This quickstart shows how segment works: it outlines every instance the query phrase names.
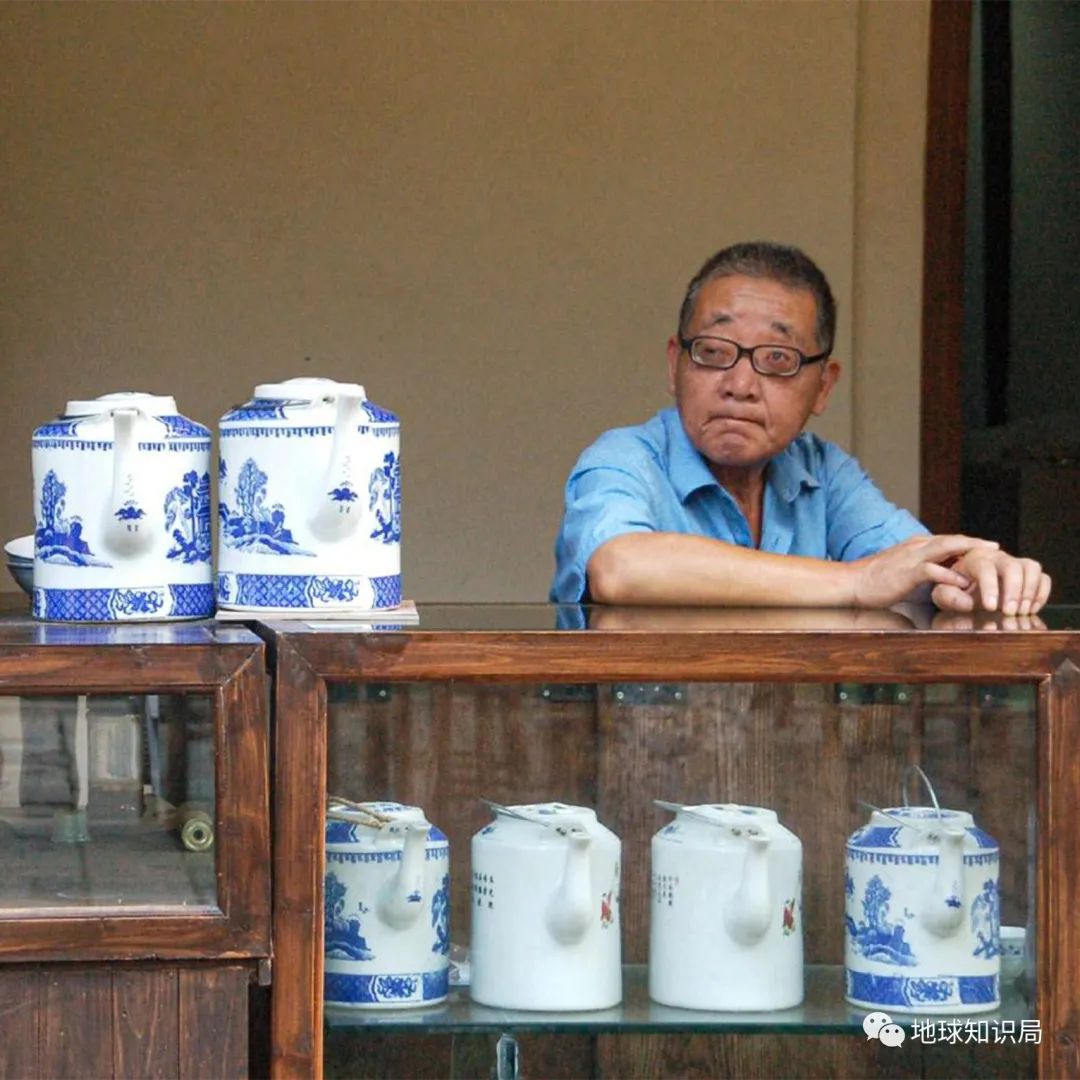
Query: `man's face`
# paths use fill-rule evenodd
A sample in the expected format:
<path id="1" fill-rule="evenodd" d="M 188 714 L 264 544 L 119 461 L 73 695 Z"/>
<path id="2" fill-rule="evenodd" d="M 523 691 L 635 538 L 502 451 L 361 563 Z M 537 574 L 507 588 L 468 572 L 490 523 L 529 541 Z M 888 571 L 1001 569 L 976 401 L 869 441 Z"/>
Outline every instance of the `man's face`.
<path id="1" fill-rule="evenodd" d="M 685 429 L 694 446 L 714 465 L 722 469 L 760 469 L 798 435 L 811 415 L 821 414 L 839 374 L 839 364 L 832 360 L 802 366 L 796 375 L 788 378 L 758 375 L 745 355 L 729 370 L 708 369 L 694 363 L 675 336 L 668 342 L 669 392 L 673 394 Z M 685 338 L 706 334 L 728 338 L 747 348 L 765 343 L 790 345 L 811 356 L 821 351 L 816 338 L 816 303 L 810 290 L 791 288 L 768 279 L 734 275 L 710 280 L 700 289 Z"/>

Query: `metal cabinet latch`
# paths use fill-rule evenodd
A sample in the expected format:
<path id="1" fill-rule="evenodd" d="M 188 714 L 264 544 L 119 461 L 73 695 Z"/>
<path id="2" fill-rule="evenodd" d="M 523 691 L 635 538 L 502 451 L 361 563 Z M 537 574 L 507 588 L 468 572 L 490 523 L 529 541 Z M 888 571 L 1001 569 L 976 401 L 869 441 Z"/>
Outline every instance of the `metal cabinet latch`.
<path id="1" fill-rule="evenodd" d="M 688 697 L 686 684 L 658 683 L 646 683 L 640 684 L 620 683 L 612 685 L 612 696 L 617 703 L 626 706 L 684 705 Z"/>
<path id="2" fill-rule="evenodd" d="M 893 705 L 900 706 L 911 705 L 914 699 L 913 686 L 906 684 L 880 683 L 837 683 L 834 691 L 836 704 L 845 705 Z"/>
<path id="3" fill-rule="evenodd" d="M 543 699 L 552 703 L 588 703 L 596 700 L 596 684 L 574 684 L 546 683 L 541 685 L 540 695 Z"/>

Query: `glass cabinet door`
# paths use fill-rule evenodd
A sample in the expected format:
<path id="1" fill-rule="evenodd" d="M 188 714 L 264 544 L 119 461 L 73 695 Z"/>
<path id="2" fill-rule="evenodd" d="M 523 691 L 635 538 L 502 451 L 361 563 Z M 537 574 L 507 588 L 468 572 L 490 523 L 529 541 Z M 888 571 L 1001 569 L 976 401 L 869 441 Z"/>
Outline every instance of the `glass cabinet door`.
<path id="1" fill-rule="evenodd" d="M 356 801 L 393 800 L 419 806 L 450 841 L 450 934 L 455 958 L 466 960 L 477 899 L 470 863 L 470 839 L 492 820 L 483 800 L 508 805 L 554 801 L 589 806 L 622 840 L 621 922 L 625 993 L 618 1007 L 590 1012 L 513 1011 L 474 1004 L 463 979 L 445 1004 L 418 1010 L 374 1011 L 327 1006 L 326 1065 L 328 1075 L 360 1068 L 364 1034 L 412 1030 L 492 1037 L 509 1031 L 535 1041 L 523 1055 L 523 1072 L 587 1075 L 597 1066 L 614 1075 L 633 1074 L 647 1054 L 638 1042 L 612 1038 L 578 1044 L 578 1060 L 546 1041 L 543 1033 L 645 1035 L 698 1035 L 751 1036 L 784 1033 L 843 1037 L 851 1054 L 872 1055 L 863 1026 L 868 1011 L 845 1000 L 845 947 L 902 931 L 918 912 L 883 908 L 851 893 L 849 837 L 868 822 L 875 806 L 887 810 L 904 806 L 903 777 L 910 763 L 919 763 L 934 784 L 933 797 L 909 774 L 909 802 L 968 812 L 1001 852 L 977 890 L 953 901 L 984 929 L 984 948 L 997 957 L 1003 925 L 1019 954 L 1002 966 L 1000 1009 L 976 1015 L 957 1010 L 964 1047 L 954 1052 L 957 1070 L 982 1040 L 1001 1039 L 986 1050 L 1000 1068 L 1033 1069 L 1035 1024 L 1033 946 L 1036 694 L 1034 685 L 671 682 L 515 683 L 446 680 L 437 682 L 331 684 L 328 689 L 328 794 Z M 669 1007 L 649 999 L 650 923 L 662 898 L 650 870 L 652 837 L 673 820 L 654 800 L 683 804 L 731 803 L 772 809 L 802 843 L 802 893 L 783 914 L 804 938 L 805 1000 L 798 1008 L 747 1012 Z M 744 1045 L 764 1076 L 771 1068 L 812 1069 L 809 1048 L 766 1041 Z M 921 1058 L 920 1042 L 938 1041 L 916 1006 L 892 1018 L 905 1029 L 907 1065 Z M 914 980 L 912 992 L 945 993 L 945 981 Z M 880 858 L 885 878 L 898 856 L 855 852 L 864 859 Z M 899 956 L 895 976 L 903 982 L 907 958 Z M 360 922 L 375 915 L 349 911 Z"/>
<path id="2" fill-rule="evenodd" d="M 268 956 L 270 939 L 269 703 L 264 643 L 248 629 L 207 623 L 88 625 L 45 624 L 16 615 L 0 617 L 0 936 L 0 963 Z"/>
<path id="3" fill-rule="evenodd" d="M 205 694 L 130 695 L 74 694 L 42 696 L 0 696 L 0 858 L 6 871 L 0 878 L 0 911 L 106 907 L 114 912 L 134 907 L 214 908 L 218 901 L 215 868 L 215 761 L 212 698 Z"/>

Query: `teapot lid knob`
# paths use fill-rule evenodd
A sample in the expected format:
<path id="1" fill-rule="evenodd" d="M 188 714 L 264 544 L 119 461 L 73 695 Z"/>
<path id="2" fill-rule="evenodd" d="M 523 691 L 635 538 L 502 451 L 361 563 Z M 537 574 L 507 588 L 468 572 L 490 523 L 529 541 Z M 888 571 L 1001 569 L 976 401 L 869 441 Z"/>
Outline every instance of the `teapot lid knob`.
<path id="1" fill-rule="evenodd" d="M 156 395 L 143 392 L 123 391 L 103 395 L 95 399 L 83 399 L 71 400 L 66 403 L 64 415 L 70 417 L 99 415 L 118 408 L 136 408 L 151 416 L 177 415 L 177 408 L 174 396 Z"/>
<path id="2" fill-rule="evenodd" d="M 366 400 L 366 395 L 363 385 L 355 383 L 345 383 L 326 378 L 310 377 L 297 377 L 277 383 L 267 383 L 256 385 L 254 392 L 254 398 L 276 400 L 307 401 L 318 401 L 331 397 L 346 395 L 355 396 Z"/>

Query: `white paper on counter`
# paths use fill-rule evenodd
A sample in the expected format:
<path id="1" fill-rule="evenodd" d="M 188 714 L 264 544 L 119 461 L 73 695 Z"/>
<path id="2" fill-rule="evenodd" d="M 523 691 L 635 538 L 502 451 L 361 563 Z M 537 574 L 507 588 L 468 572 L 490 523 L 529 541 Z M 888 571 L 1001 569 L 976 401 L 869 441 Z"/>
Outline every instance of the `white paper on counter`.
<path id="1" fill-rule="evenodd" d="M 419 614 L 415 601 L 407 600 L 392 608 L 358 609 L 335 611 L 329 610 L 285 608 L 264 608 L 257 611 L 218 610 L 215 617 L 220 621 L 266 621 L 293 620 L 309 622 L 314 630 L 322 623 L 332 623 L 349 622 L 363 624 L 374 622 L 386 623 L 414 624 L 419 622 Z"/>

